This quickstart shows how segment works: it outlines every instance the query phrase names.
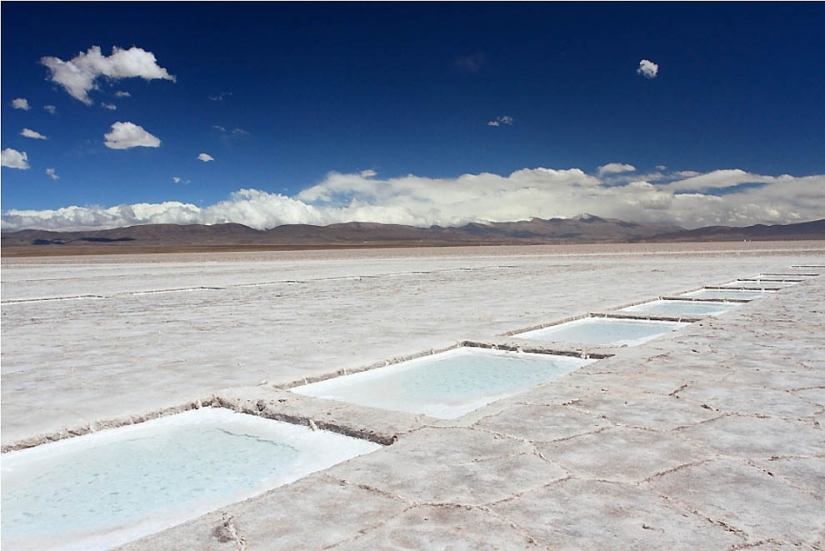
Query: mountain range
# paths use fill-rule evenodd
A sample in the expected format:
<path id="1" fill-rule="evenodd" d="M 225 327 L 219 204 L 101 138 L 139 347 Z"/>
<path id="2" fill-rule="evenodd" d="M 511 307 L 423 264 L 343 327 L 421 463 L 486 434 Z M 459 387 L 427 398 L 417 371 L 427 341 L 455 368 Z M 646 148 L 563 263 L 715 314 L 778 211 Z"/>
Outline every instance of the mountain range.
<path id="1" fill-rule="evenodd" d="M 94 231 L 62 232 L 39 230 L 3 232 L 1 244 L 3 256 L 206 251 L 405 247 L 495 245 L 660 242 L 815 240 L 825 239 L 825 219 L 797 224 L 738 227 L 715 226 L 689 230 L 677 226 L 642 224 L 584 214 L 573 218 L 533 219 L 526 221 L 482 224 L 472 223 L 459 227 L 448 228 L 436 226 L 425 228 L 401 225 L 357 222 L 321 226 L 307 225 L 284 225 L 261 231 L 240 224 L 190 225 L 155 224 Z"/>

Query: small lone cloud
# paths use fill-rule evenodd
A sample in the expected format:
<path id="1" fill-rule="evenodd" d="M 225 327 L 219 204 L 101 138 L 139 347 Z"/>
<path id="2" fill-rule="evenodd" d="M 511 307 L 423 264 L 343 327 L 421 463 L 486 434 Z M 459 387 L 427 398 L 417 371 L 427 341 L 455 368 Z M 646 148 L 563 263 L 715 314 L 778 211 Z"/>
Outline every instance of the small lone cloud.
<path id="1" fill-rule="evenodd" d="M 497 127 L 503 125 L 513 125 L 514 120 L 512 117 L 504 115 L 498 117 L 494 120 L 487 123 L 488 127 L 489 126 Z"/>
<path id="2" fill-rule="evenodd" d="M 27 152 L 20 152 L 10 148 L 7 148 L 0 153 L 0 165 L 4 167 L 25 170 L 29 169 L 30 167 L 27 161 Z"/>
<path id="3" fill-rule="evenodd" d="M 54 168 L 46 168 L 45 172 L 48 175 L 54 180 L 58 180 L 59 178 Z"/>
<path id="4" fill-rule="evenodd" d="M 141 127 L 130 122 L 117 122 L 111 125 L 111 132 L 104 135 L 106 140 L 104 145 L 112 149 L 128 149 L 136 147 L 151 147 L 156 148 L 160 146 L 161 140 L 148 132 Z"/>
<path id="5" fill-rule="evenodd" d="M 212 125 L 212 128 L 217 130 L 220 132 L 226 132 L 226 128 L 222 126 L 218 125 Z"/>
<path id="6" fill-rule="evenodd" d="M 49 113 L 53 115 L 55 114 L 57 110 L 56 106 L 52 105 L 44 105 L 43 109 Z"/>
<path id="7" fill-rule="evenodd" d="M 664 165 L 656 165 L 656 167 L 655 168 L 660 171 L 662 171 L 666 170 L 667 167 Z"/>
<path id="8" fill-rule="evenodd" d="M 127 97 L 131 97 L 131 94 L 127 91 L 116 91 L 114 95 L 119 98 Z"/>
<path id="9" fill-rule="evenodd" d="M 48 138 L 36 131 L 26 128 L 21 131 L 20 135 L 27 138 L 43 140 L 47 140 Z"/>
<path id="10" fill-rule="evenodd" d="M 208 99 L 214 101 L 222 101 L 226 98 L 232 95 L 232 92 L 220 92 L 220 93 L 208 96 Z"/>
<path id="11" fill-rule="evenodd" d="M 17 98 L 12 101 L 12 105 L 14 109 L 26 110 L 27 111 L 31 109 L 28 102 L 26 98 Z"/>
<path id="12" fill-rule="evenodd" d="M 656 77 L 658 73 L 659 66 L 657 64 L 645 59 L 641 60 L 637 69 L 637 73 L 649 79 L 657 78 Z"/>
<path id="13" fill-rule="evenodd" d="M 373 177 L 377 175 L 376 171 L 371 169 L 367 169 L 360 172 L 361 177 L 366 178 L 368 178 Z"/>
<path id="14" fill-rule="evenodd" d="M 171 179 L 173 179 L 174 183 L 179 184 L 186 185 L 190 183 L 192 181 L 188 180 L 183 180 L 181 177 L 175 176 Z"/>
<path id="15" fill-rule="evenodd" d="M 471 55 L 458 57 L 455 61 L 455 66 L 464 71 L 472 73 L 476 73 L 480 71 L 482 67 L 486 62 L 486 57 L 481 53 Z"/>
<path id="16" fill-rule="evenodd" d="M 633 165 L 620 163 L 608 163 L 608 164 L 598 167 L 598 175 L 619 173 L 635 171 L 636 169 Z"/>
<path id="17" fill-rule="evenodd" d="M 101 107 L 108 110 L 112 110 L 113 111 L 117 109 L 117 106 L 113 104 L 109 103 L 101 103 Z"/>
<path id="18" fill-rule="evenodd" d="M 207 162 L 214 161 L 214 159 L 211 155 L 204 153 L 200 153 L 197 157 L 200 161 Z"/>

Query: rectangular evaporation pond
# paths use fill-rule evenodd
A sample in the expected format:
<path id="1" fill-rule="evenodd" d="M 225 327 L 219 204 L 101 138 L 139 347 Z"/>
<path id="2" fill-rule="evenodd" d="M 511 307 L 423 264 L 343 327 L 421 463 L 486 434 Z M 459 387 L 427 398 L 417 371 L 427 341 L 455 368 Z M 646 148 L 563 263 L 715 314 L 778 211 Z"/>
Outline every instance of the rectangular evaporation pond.
<path id="1" fill-rule="evenodd" d="M 735 288 L 739 287 L 744 288 L 771 289 L 776 290 L 782 288 L 791 286 L 797 284 L 793 282 L 780 282 L 756 280 L 738 280 L 736 281 L 727 283 L 721 286 L 726 287 Z"/>
<path id="2" fill-rule="evenodd" d="M 299 394 L 389 410 L 421 414 L 444 419 L 454 419 L 483 406 L 573 371 L 593 361 L 575 357 L 502 351 L 464 347 L 379 368 L 292 388 L 291 391 Z"/>
<path id="3" fill-rule="evenodd" d="M 616 346 L 636 346 L 688 325 L 688 323 L 663 321 L 634 320 L 626 319 L 595 317 L 588 317 L 569 322 L 523 333 L 514 336 L 519 338 L 548 341 L 562 341 L 581 344 Z"/>
<path id="4" fill-rule="evenodd" d="M 701 289 L 696 291 L 685 293 L 680 296 L 705 299 L 726 299 L 749 300 L 760 298 L 768 294 L 774 293 L 776 291 L 764 290 L 749 290 L 732 288 L 730 289 Z"/>
<path id="5" fill-rule="evenodd" d="M 2 549 L 107 549 L 155 533 L 219 508 L 256 495 L 351 458 L 380 448 L 377 444 L 328 432 L 238 413 L 220 408 L 206 408 L 2 454 Z"/>
<path id="6" fill-rule="evenodd" d="M 736 303 L 724 302 L 695 301 L 685 300 L 669 300 L 661 299 L 621 309 L 622 312 L 668 316 L 715 316 L 726 312 L 737 305 Z"/>

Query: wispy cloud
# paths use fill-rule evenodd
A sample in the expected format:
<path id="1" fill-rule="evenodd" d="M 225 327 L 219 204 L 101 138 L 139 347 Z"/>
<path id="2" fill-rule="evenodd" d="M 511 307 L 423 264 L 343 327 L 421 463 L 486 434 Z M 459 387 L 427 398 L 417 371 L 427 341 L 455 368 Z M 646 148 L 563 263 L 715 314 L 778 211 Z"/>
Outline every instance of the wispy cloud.
<path id="1" fill-rule="evenodd" d="M 608 163 L 608 164 L 598 167 L 598 174 L 601 175 L 615 173 L 619 173 L 635 171 L 637 169 L 632 165 L 620 163 Z"/>
<path id="2" fill-rule="evenodd" d="M 56 114 L 57 109 L 56 106 L 52 105 L 44 105 L 43 109 L 49 113 L 53 115 Z"/>
<path id="3" fill-rule="evenodd" d="M 20 135 L 27 138 L 43 140 L 47 140 L 48 138 L 36 131 L 32 130 L 28 128 L 24 128 L 21 132 Z"/>
<path id="4" fill-rule="evenodd" d="M 644 59 L 641 60 L 637 69 L 637 73 L 645 77 L 645 78 L 652 79 L 657 77 L 659 66 L 651 61 Z"/>
<path id="5" fill-rule="evenodd" d="M 207 162 L 214 161 L 214 158 L 210 155 L 206 153 L 200 153 L 197 157 L 200 161 Z"/>
<path id="6" fill-rule="evenodd" d="M 116 91 L 114 95 L 119 98 L 130 97 L 131 97 L 131 94 L 127 91 Z"/>
<path id="7" fill-rule="evenodd" d="M 23 98 L 17 98 L 12 101 L 12 105 L 14 109 L 27 110 L 25 111 L 31 110 L 27 99 Z"/>
<path id="8" fill-rule="evenodd" d="M 483 223 L 574 216 L 586 211 L 598 216 L 641 222 L 677 224 L 688 228 L 711 225 L 741 226 L 759 223 L 788 223 L 819 219 L 825 211 L 825 175 L 800 177 L 759 175 L 742 170 L 719 170 L 684 178 L 675 173 L 662 175 L 662 184 L 639 179 L 618 183 L 575 169 L 534 168 L 518 170 L 506 176 L 489 173 L 465 174 L 455 178 L 430 178 L 411 175 L 397 178 L 379 178 L 372 170 L 349 174 L 331 173 L 321 182 L 292 197 L 253 189 L 240 189 L 225 201 L 203 208 L 191 204 L 177 203 L 123 205 L 109 208 L 71 207 L 54 211 L 9 211 L 3 215 L 3 229 L 95 229 L 148 223 L 207 224 L 234 222 L 260 229 L 299 223 L 322 225 L 354 221 L 404 224 L 421 227 L 436 225 L 447 227 L 476 222 Z"/>
<path id="9" fill-rule="evenodd" d="M 175 81 L 175 77 L 158 65 L 154 54 L 137 47 L 133 47 L 127 50 L 114 47 L 110 56 L 102 55 L 100 46 L 93 46 L 85 53 L 81 52 L 69 61 L 64 61 L 56 57 L 48 56 L 41 58 L 40 62 L 50 70 L 50 80 L 62 86 L 71 96 L 88 105 L 94 103 L 87 93 L 99 88 L 95 81 L 100 77 L 105 77 L 111 80 L 139 77 L 148 80 L 160 79 Z"/>
<path id="10" fill-rule="evenodd" d="M 108 110 L 113 110 L 111 111 L 117 110 L 117 106 L 115 104 L 107 103 L 101 103 L 101 107 Z"/>
<path id="11" fill-rule="evenodd" d="M 148 132 L 141 127 L 130 122 L 117 122 L 111 125 L 111 132 L 104 135 L 105 141 L 105 146 L 109 148 L 122 150 L 137 147 L 150 147 L 155 148 L 160 146 L 161 140 Z"/>
<path id="12" fill-rule="evenodd" d="M 232 95 L 232 92 L 220 92 L 220 93 L 208 96 L 208 100 L 209 99 L 213 101 L 222 101 Z"/>
<path id="13" fill-rule="evenodd" d="M 20 152 L 11 148 L 6 148 L 0 154 L 0 164 L 3 167 L 26 170 L 30 168 L 28 161 L 27 152 Z"/>
<path id="14" fill-rule="evenodd" d="M 58 180 L 59 178 L 54 168 L 46 168 L 45 173 L 49 176 L 54 180 Z"/>
<path id="15" fill-rule="evenodd" d="M 175 176 L 172 178 L 174 183 L 179 184 L 186 185 L 190 183 L 192 181 L 188 180 L 185 180 L 178 176 Z"/>
<path id="16" fill-rule="evenodd" d="M 480 71 L 482 67 L 486 64 L 486 56 L 482 53 L 478 53 L 470 55 L 462 56 L 455 59 L 455 66 L 464 71 L 472 73 L 476 73 Z"/>
<path id="17" fill-rule="evenodd" d="M 496 127 L 503 125 L 513 125 L 514 119 L 510 116 L 504 115 L 498 117 L 494 120 L 488 122 L 486 125 Z"/>

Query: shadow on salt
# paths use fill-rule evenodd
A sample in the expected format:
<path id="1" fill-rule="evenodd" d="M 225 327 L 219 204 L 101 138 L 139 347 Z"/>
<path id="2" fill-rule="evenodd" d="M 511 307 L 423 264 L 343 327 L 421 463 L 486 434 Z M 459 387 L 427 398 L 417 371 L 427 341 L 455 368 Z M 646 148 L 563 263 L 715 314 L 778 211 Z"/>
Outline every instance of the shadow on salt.
<path id="1" fill-rule="evenodd" d="M 238 502 L 381 447 L 377 444 L 311 428 L 233 412 L 222 408 L 205 408 L 126 426 L 2 454 L 2 549 L 107 549 L 171 527 L 234 502 Z"/>
<path id="2" fill-rule="evenodd" d="M 575 370 L 596 360 L 550 354 L 515 352 L 472 347 L 461 347 L 452 350 L 383 367 L 292 388 L 291 391 L 302 395 L 388 410 L 420 414 L 443 419 L 454 419 L 493 402 L 529 389 Z"/>

